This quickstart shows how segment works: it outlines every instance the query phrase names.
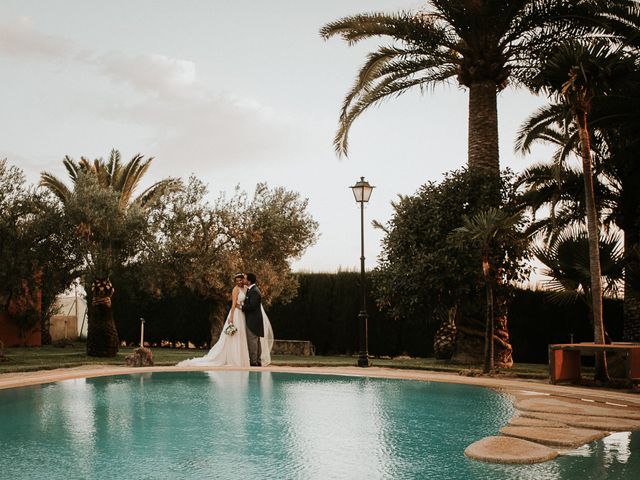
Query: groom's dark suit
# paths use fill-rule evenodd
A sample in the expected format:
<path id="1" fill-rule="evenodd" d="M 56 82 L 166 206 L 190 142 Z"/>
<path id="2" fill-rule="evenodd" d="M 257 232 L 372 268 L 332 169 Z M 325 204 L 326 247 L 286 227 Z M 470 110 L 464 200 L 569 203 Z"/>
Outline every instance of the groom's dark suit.
<path id="1" fill-rule="evenodd" d="M 261 294 L 257 286 L 254 283 L 248 290 L 243 304 L 242 309 L 245 314 L 247 329 L 247 345 L 249 353 L 250 366 L 260 366 L 261 350 L 260 337 L 264 336 L 263 320 L 261 302 Z"/>
<path id="2" fill-rule="evenodd" d="M 255 283 L 247 292 L 242 309 L 246 317 L 246 325 L 253 333 L 259 337 L 264 336 L 264 332 L 261 302 L 261 293 Z"/>

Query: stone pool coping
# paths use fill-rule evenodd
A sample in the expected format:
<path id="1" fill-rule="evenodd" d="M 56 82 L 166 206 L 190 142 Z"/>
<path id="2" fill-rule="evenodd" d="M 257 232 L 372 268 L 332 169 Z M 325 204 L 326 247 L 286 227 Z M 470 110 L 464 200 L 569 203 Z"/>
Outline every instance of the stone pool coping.
<path id="1" fill-rule="evenodd" d="M 569 447 L 586 443 L 593 438 L 605 436 L 610 431 L 640 430 L 640 394 L 567 385 L 552 385 L 539 380 L 492 377 L 472 377 L 443 372 L 372 367 L 365 369 L 357 367 L 310 367 L 276 366 L 244 368 L 218 367 L 183 367 L 168 366 L 146 367 L 123 367 L 108 365 L 86 365 L 78 367 L 30 372 L 0 373 L 0 390 L 81 378 L 153 372 L 245 370 L 249 371 L 358 376 L 426 381 L 471 385 L 495 389 L 510 395 L 516 411 L 510 427 L 505 426 L 502 432 L 494 432 L 500 437 L 488 437 L 469 446 L 464 454 L 477 460 L 505 463 L 530 463 L 549 460 L 557 454 L 564 454 Z M 522 441 L 532 441 L 546 449 L 542 456 L 535 449 L 518 448 Z M 523 418 L 543 420 L 539 425 L 519 427 Z M 608 427 L 598 429 L 600 434 L 579 427 L 584 423 Z M 575 432 L 575 441 L 567 440 L 568 432 Z M 530 420 L 523 423 L 536 424 L 535 420 Z M 514 441 L 502 441 L 502 435 L 506 438 Z M 562 442 L 558 442 L 558 436 L 562 436 Z M 548 454 L 550 448 L 555 454 Z M 509 434 L 513 429 L 514 435 Z"/>

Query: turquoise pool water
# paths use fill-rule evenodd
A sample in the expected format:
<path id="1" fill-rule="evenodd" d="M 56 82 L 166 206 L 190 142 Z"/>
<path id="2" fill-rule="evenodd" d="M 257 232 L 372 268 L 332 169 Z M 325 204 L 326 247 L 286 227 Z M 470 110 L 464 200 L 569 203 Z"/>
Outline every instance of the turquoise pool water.
<path id="1" fill-rule="evenodd" d="M 549 463 L 526 466 L 509 466 L 480 463 L 465 458 L 462 451 L 472 442 L 495 432 L 511 418 L 512 404 L 508 398 L 489 389 L 451 384 L 353 377 L 255 372 L 224 371 L 141 374 L 65 381 L 51 384 L 0 391 L 0 478 L 191 479 L 343 479 L 606 479 L 640 478 L 640 436 L 626 433 L 616 434 Z"/>

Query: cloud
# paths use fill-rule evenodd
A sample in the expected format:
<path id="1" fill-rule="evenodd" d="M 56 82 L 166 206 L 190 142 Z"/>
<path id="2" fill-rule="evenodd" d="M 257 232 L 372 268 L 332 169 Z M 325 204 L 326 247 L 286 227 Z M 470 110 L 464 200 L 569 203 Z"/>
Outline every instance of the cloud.
<path id="1" fill-rule="evenodd" d="M 17 57 L 37 57 L 60 58 L 69 58 L 79 54 L 79 49 L 75 48 L 71 42 L 63 38 L 46 34 L 38 31 L 34 27 L 34 22 L 28 17 L 21 17 L 10 23 L 0 24 L 0 52 L 6 55 Z"/>
<path id="2" fill-rule="evenodd" d="M 129 102 L 104 105 L 99 114 L 111 121 L 125 121 L 142 126 L 151 132 L 147 139 L 156 157 L 165 157 L 171 162 L 182 162 L 185 158 L 189 159 L 190 167 L 195 169 L 232 162 L 258 162 L 260 158 L 289 157 L 304 148 L 302 139 L 313 135 L 305 130 L 298 120 L 259 101 L 233 92 L 214 91 L 209 84 L 199 77 L 196 64 L 188 60 L 171 58 L 161 54 L 148 54 L 132 56 L 116 52 L 111 52 L 93 59 L 92 65 L 114 82 L 125 84 L 136 93 Z"/>
<path id="3" fill-rule="evenodd" d="M 110 52 L 91 61 L 97 67 L 108 77 L 117 82 L 123 82 L 140 91 L 165 96 L 183 96 L 196 81 L 196 64 L 191 61 L 171 58 L 161 54 L 148 54 L 129 56 L 114 52 Z"/>
<path id="4" fill-rule="evenodd" d="M 233 162 L 257 163 L 275 160 L 279 162 L 294 161 L 311 156 L 310 146 L 318 135 L 305 119 L 293 118 L 289 113 L 278 110 L 254 98 L 216 88 L 210 79 L 200 78 L 196 62 L 187 59 L 175 58 L 159 53 L 131 54 L 119 51 L 101 52 L 83 49 L 69 40 L 39 32 L 28 17 L 0 26 L 0 50 L 22 60 L 33 61 L 40 59 L 66 59 L 74 64 L 63 73 L 86 77 L 84 84 L 89 90 L 69 92 L 74 97 L 68 105 L 115 126 L 113 132 L 122 132 L 130 138 L 114 135 L 116 142 L 137 144 L 139 149 L 171 164 L 179 164 L 184 170 L 184 160 L 189 159 L 189 168 L 196 171 Z M 87 139 L 104 137 L 104 132 L 90 133 L 91 122 L 86 124 Z M 144 137 L 131 138 L 143 132 Z"/>

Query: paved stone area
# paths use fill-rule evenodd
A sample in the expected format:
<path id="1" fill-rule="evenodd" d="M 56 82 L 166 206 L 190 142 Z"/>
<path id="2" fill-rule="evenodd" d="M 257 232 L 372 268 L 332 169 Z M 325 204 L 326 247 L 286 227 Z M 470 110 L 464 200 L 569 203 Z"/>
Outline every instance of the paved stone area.
<path id="1" fill-rule="evenodd" d="M 579 415 L 586 415 L 616 418 L 623 418 L 640 420 L 640 411 L 630 410 L 628 408 L 610 405 L 595 404 L 594 402 L 587 402 L 568 399 L 556 398 L 530 398 L 516 401 L 515 406 L 518 410 L 532 412 L 544 412 L 560 414 Z"/>
<path id="2" fill-rule="evenodd" d="M 566 424 L 549 420 L 544 420 L 540 418 L 530 418 L 522 416 L 514 416 L 509 422 L 509 426 L 526 426 L 549 427 L 553 427 L 558 428 L 567 426 Z"/>
<path id="3" fill-rule="evenodd" d="M 490 462 L 513 463 L 530 463 L 548 461 L 569 448 L 573 448 L 603 437 L 612 431 L 640 430 L 640 394 L 614 390 L 589 388 L 567 385 L 552 385 L 544 381 L 496 377 L 469 377 L 451 373 L 371 367 L 366 369 L 355 367 L 304 367 L 270 366 L 244 369 L 258 371 L 379 377 L 473 385 L 496 389 L 513 397 L 515 406 L 518 411 L 509 424 L 501 429 L 501 435 L 488 437 L 471 445 L 465 452 L 470 458 Z M 233 367 L 202 367 L 188 368 L 166 367 L 143 367 L 137 368 L 99 365 L 90 365 L 73 368 L 32 372 L 0 374 L 0 389 L 11 388 L 78 378 L 149 372 L 201 370 L 229 370 Z"/>
<path id="4" fill-rule="evenodd" d="M 576 448 L 587 443 L 603 438 L 608 435 L 608 432 L 602 431 L 569 427 L 560 428 L 554 427 L 526 426 L 507 426 L 500 429 L 500 433 L 507 436 L 531 441 L 553 447 L 572 448 Z"/>
<path id="5" fill-rule="evenodd" d="M 561 414 L 538 412 L 521 412 L 522 417 L 519 418 L 525 419 L 558 423 L 562 426 L 568 426 L 591 429 L 602 430 L 611 432 L 616 431 L 633 431 L 640 430 L 640 421 L 618 418 L 595 416 Z"/>

